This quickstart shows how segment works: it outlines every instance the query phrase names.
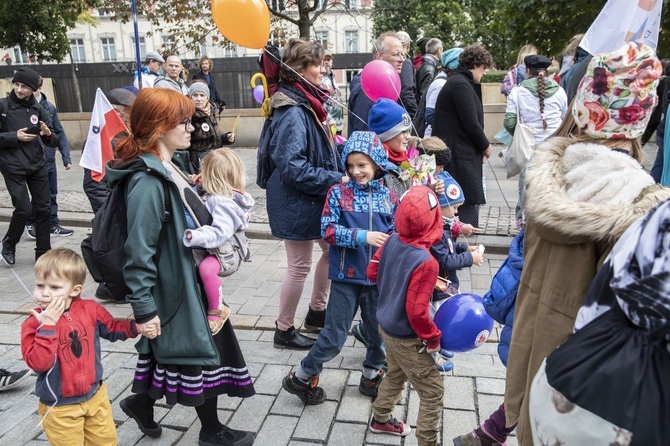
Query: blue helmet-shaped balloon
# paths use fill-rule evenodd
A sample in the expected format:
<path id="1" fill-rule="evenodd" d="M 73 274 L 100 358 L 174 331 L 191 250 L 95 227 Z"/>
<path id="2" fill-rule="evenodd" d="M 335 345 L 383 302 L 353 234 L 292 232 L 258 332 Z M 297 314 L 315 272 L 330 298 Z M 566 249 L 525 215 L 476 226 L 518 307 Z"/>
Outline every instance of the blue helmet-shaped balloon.
<path id="1" fill-rule="evenodd" d="M 467 293 L 453 296 L 440 306 L 435 315 L 434 320 L 435 324 L 442 331 L 441 345 L 442 349 L 458 352 L 464 352 L 472 350 L 485 343 L 492 331 L 494 321 L 485 311 L 483 299 L 479 296 Z"/>

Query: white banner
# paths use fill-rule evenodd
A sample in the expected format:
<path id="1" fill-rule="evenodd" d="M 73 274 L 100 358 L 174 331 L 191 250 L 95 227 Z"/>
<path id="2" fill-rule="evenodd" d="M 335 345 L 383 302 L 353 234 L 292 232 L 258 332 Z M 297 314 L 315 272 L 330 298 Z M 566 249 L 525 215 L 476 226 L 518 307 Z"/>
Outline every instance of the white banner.
<path id="1" fill-rule="evenodd" d="M 606 4 L 581 41 L 579 46 L 593 55 L 601 53 L 612 52 L 623 46 L 626 42 L 633 41 L 642 43 L 656 50 L 658 42 L 662 5 L 662 0 L 609 0 Z"/>

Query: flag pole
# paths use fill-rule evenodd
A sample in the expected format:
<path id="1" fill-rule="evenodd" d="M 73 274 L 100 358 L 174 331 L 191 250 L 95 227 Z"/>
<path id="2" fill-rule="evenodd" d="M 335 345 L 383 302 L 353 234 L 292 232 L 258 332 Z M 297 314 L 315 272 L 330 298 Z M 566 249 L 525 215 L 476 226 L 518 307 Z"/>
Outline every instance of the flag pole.
<path id="1" fill-rule="evenodd" d="M 138 89 L 142 90 L 142 80 L 141 59 L 139 37 L 137 15 L 136 0 L 131 0 L 133 20 L 134 30 L 134 39 L 136 55 L 136 62 L 138 77 Z"/>

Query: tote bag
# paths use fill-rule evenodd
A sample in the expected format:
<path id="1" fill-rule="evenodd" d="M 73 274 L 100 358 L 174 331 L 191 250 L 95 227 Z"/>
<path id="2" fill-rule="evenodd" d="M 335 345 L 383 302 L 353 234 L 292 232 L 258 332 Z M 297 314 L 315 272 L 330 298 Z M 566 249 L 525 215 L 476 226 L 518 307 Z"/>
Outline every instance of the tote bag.
<path id="1" fill-rule="evenodd" d="M 519 108 L 518 100 L 517 102 L 517 121 L 512 141 L 504 156 L 504 161 L 507 173 L 507 179 L 511 178 L 519 174 L 526 165 L 532 154 L 535 144 L 534 137 L 535 129 L 531 127 L 524 125 Z"/>

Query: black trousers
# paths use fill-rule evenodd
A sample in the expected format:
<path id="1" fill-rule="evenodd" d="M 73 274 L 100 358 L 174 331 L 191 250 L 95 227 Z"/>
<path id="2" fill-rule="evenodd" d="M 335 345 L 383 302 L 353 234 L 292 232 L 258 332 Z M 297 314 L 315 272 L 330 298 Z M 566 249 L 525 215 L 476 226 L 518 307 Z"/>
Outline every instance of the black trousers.
<path id="1" fill-rule="evenodd" d="M 482 205 L 476 204 L 470 204 L 464 203 L 459 207 L 458 212 L 459 219 L 462 223 L 467 224 L 471 224 L 475 227 L 479 227 L 479 210 Z"/>
<path id="2" fill-rule="evenodd" d="M 4 238 L 9 245 L 13 247 L 19 242 L 24 230 L 26 222 L 30 217 L 34 208 L 35 214 L 36 254 L 40 255 L 50 249 L 50 191 L 48 174 L 46 164 L 40 167 L 17 173 L 3 170 L 2 174 L 8 191 L 10 195 L 14 209 L 7 232 Z"/>
<path id="3" fill-rule="evenodd" d="M 59 224 L 57 198 L 58 190 L 56 161 L 48 161 L 47 159 L 46 164 L 48 174 L 50 194 L 50 225 L 54 226 Z M 35 215 L 34 210 L 27 222 L 28 225 L 34 225 L 35 221 Z"/>

